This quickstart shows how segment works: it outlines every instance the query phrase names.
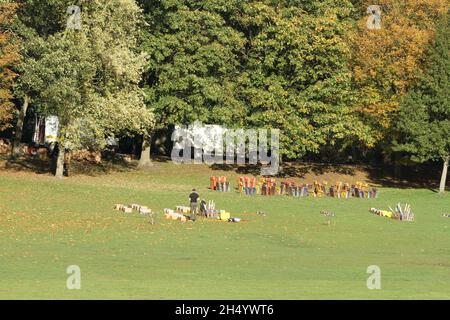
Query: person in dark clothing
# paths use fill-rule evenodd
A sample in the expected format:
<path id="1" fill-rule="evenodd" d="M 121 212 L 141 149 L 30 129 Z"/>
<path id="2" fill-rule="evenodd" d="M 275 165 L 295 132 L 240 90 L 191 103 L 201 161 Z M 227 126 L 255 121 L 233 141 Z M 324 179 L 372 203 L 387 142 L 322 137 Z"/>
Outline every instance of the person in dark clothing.
<path id="1" fill-rule="evenodd" d="M 197 210 L 197 203 L 199 196 L 199 195 L 194 188 L 189 196 L 191 212 L 191 220 L 194 220 L 195 222 Z"/>

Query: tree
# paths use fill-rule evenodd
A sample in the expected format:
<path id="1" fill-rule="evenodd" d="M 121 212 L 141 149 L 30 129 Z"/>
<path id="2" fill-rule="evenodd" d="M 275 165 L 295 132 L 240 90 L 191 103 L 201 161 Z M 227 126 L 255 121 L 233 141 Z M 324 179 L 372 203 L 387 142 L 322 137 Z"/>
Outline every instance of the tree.
<path id="1" fill-rule="evenodd" d="M 293 158 L 301 156 L 308 152 L 318 152 L 324 144 L 361 142 L 370 145 L 370 135 L 354 110 L 351 89 L 351 74 L 348 68 L 349 49 L 343 38 L 350 26 L 349 19 L 352 6 L 348 1 L 277 1 L 182 1 L 163 0 L 158 2 L 142 1 L 150 28 L 146 50 L 150 53 L 149 66 L 146 81 L 148 85 L 148 105 L 155 110 L 158 124 L 165 126 L 172 124 L 187 124 L 196 120 L 233 127 L 239 126 L 282 129 L 281 148 L 286 156 Z"/>
<path id="2" fill-rule="evenodd" d="M 106 142 L 105 138 L 119 134 L 145 134 L 152 123 L 152 113 L 145 108 L 143 90 L 138 86 L 146 60 L 142 53 L 136 52 L 141 16 L 141 12 L 134 0 L 86 0 L 79 3 L 83 6 L 81 29 L 69 29 L 52 34 L 41 43 L 40 56 L 30 61 L 28 74 L 33 74 L 45 86 L 39 91 L 36 102 L 42 113 L 59 116 L 59 133 L 58 137 L 59 151 L 56 174 L 57 177 L 63 177 L 64 150 L 91 149 L 102 149 Z"/>
<path id="3" fill-rule="evenodd" d="M 384 142 L 383 148 L 389 153 L 390 142 L 393 132 L 393 121 L 398 110 L 401 99 L 407 92 L 409 88 L 418 82 L 425 69 L 423 64 L 426 54 L 427 46 L 434 37 L 435 23 L 449 9 L 449 2 L 440 0 L 418 0 L 414 1 L 380 0 L 375 2 L 370 0 L 356 1 L 354 17 L 358 20 L 354 33 L 350 34 L 349 41 L 352 46 L 352 55 L 351 64 L 357 96 L 357 109 L 363 121 L 371 127 L 371 133 L 374 139 L 379 142 Z M 365 13 L 371 4 L 378 4 L 381 9 L 381 30 L 372 30 L 367 27 L 367 21 L 370 14 Z"/>
<path id="4" fill-rule="evenodd" d="M 434 43 L 429 50 L 428 61 L 426 71 L 417 86 L 408 93 L 401 105 L 397 127 L 401 135 L 396 149 L 411 154 L 412 160 L 420 162 L 431 160 L 443 160 L 443 167 L 439 190 L 441 194 L 445 192 L 446 179 L 450 156 L 450 37 L 450 16 L 448 12 L 438 25 Z"/>
<path id="5" fill-rule="evenodd" d="M 18 77 L 14 92 L 14 95 L 20 104 L 18 111 L 18 115 L 13 140 L 12 157 L 16 157 L 20 155 L 20 144 L 22 140 L 22 134 L 24 122 L 28 109 L 34 98 L 45 85 L 39 78 L 37 71 L 39 66 L 35 62 L 34 57 L 39 56 L 35 50 L 42 47 L 42 39 L 32 33 L 27 33 L 27 36 L 24 36 L 24 31 L 31 31 L 30 29 L 24 28 L 18 28 L 21 29 L 18 33 L 21 37 L 22 42 L 20 51 L 23 57 L 20 63 L 16 66 L 15 71 L 18 75 Z"/>
<path id="6" fill-rule="evenodd" d="M 11 122 L 13 118 L 14 112 L 13 93 L 12 91 L 17 75 L 13 70 L 14 65 L 18 63 L 20 59 L 18 43 L 18 39 L 15 35 L 12 29 L 12 26 L 14 19 L 17 6 L 14 2 L 2 2 L 0 5 L 0 131 L 11 126 Z"/>
<path id="7" fill-rule="evenodd" d="M 18 75 L 14 92 L 14 96 L 18 104 L 17 111 L 17 120 L 13 140 L 12 156 L 15 157 L 21 153 L 20 146 L 22 138 L 23 125 L 29 106 L 38 101 L 39 92 L 44 89 L 46 85 L 40 77 L 41 67 L 36 61 L 42 56 L 47 37 L 63 30 L 62 20 L 66 13 L 67 5 L 66 1 L 56 0 L 47 0 L 46 2 L 29 0 L 17 0 L 17 18 L 14 23 L 14 31 L 21 40 L 20 45 L 20 53 L 22 58 L 19 64 L 15 65 L 14 72 Z"/>
<path id="8" fill-rule="evenodd" d="M 245 42 L 243 35 L 231 26 L 229 18 L 238 7 L 239 0 L 224 0 L 212 1 L 162 0 L 160 1 L 140 1 L 145 11 L 148 30 L 143 48 L 149 55 L 145 79 L 147 97 L 146 105 L 155 112 L 156 129 L 164 128 L 170 125 L 192 123 L 197 120 L 204 122 L 232 126 L 242 125 L 246 112 L 245 106 L 236 94 L 236 82 L 240 69 L 240 54 L 243 50 Z M 145 156 L 148 160 L 149 148 L 143 148 Z M 144 144 L 149 145 L 148 139 L 144 139 Z"/>
<path id="9" fill-rule="evenodd" d="M 247 37 L 246 51 L 243 57 L 245 66 L 239 80 L 239 94 L 248 108 L 247 112 L 250 126 L 282 129 L 280 149 L 284 155 L 290 158 L 297 158 L 309 153 L 318 153 L 323 146 L 328 145 L 359 143 L 368 145 L 372 144 L 368 130 L 360 120 L 354 108 L 353 94 L 351 86 L 351 73 L 348 67 L 350 50 L 344 39 L 351 26 L 350 15 L 352 8 L 350 1 L 329 1 L 247 1 L 242 4 L 242 8 L 235 18 L 240 29 Z"/>

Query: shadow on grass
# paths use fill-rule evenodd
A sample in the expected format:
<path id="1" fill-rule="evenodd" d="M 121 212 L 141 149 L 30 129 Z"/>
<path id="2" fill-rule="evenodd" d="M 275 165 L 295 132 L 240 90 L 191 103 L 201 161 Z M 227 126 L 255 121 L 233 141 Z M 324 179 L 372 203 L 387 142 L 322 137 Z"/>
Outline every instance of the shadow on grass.
<path id="1" fill-rule="evenodd" d="M 304 179 L 308 174 L 310 179 L 314 179 L 314 175 L 318 176 L 331 175 L 329 180 L 332 184 L 337 175 L 344 175 L 349 183 L 361 178 L 373 185 L 395 188 L 425 188 L 437 193 L 441 172 L 440 165 L 420 165 L 400 167 L 400 170 L 394 170 L 394 166 L 385 166 L 338 164 L 330 164 L 290 162 L 283 164 L 277 178 L 286 178 L 290 177 Z M 118 172 L 128 172 L 138 169 L 138 160 L 129 162 L 122 160 L 116 159 L 112 160 L 104 160 L 100 163 L 71 160 L 70 171 L 71 176 L 77 175 L 98 176 Z M 8 170 L 20 172 L 21 171 L 35 172 L 37 174 L 52 174 L 52 168 L 50 160 L 43 160 L 38 157 L 24 156 L 14 159 L 6 155 L 0 155 L 0 166 Z M 261 165 L 216 164 L 211 166 L 211 170 L 218 170 L 228 172 L 234 172 L 241 175 L 249 175 L 260 176 Z M 151 158 L 153 163 L 171 163 L 170 157 L 159 156 Z M 450 188 L 450 178 L 446 185 Z"/>
<path id="2" fill-rule="evenodd" d="M 0 161 L 4 162 L 4 168 L 8 170 L 15 171 L 30 171 L 34 172 L 38 174 L 47 174 L 51 173 L 51 169 L 50 162 L 36 157 L 20 156 L 22 157 L 13 158 L 8 156 L 2 155 L 0 157 Z"/>
<path id="3" fill-rule="evenodd" d="M 321 175 L 329 173 L 341 174 L 353 176 L 357 173 L 354 166 L 346 165 L 338 166 L 340 165 L 300 163 L 290 162 L 282 164 L 278 174 L 274 177 L 283 178 L 292 177 L 303 178 L 310 173 L 317 175 Z M 260 175 L 262 167 L 260 164 L 256 165 L 247 165 L 225 164 L 215 164 L 210 167 L 214 170 L 229 171 L 233 171 L 239 174 L 250 174 L 256 176 Z"/>
<path id="4" fill-rule="evenodd" d="M 102 160 L 102 163 L 96 163 L 84 161 L 72 161 L 70 168 L 71 175 L 77 175 L 98 176 L 103 174 L 107 174 L 117 172 L 128 172 L 137 169 L 137 161 L 128 162 L 120 160 Z"/>
<path id="5" fill-rule="evenodd" d="M 424 188 L 438 193 L 438 191 L 441 174 L 441 169 L 440 165 L 424 164 L 412 166 L 404 166 L 398 167 L 396 171 L 393 166 L 367 166 L 366 169 L 370 182 L 381 186 L 404 189 L 407 188 Z M 447 180 L 447 186 L 450 186 L 450 180 Z"/>
<path id="6" fill-rule="evenodd" d="M 81 175 L 96 176 L 116 172 L 128 172 L 137 168 L 137 161 L 128 162 L 121 160 L 104 160 L 100 163 L 96 163 L 87 161 L 78 161 L 72 160 L 70 164 L 69 171 L 69 175 Z M 30 156 L 24 156 L 13 158 L 1 154 L 0 158 L 0 162 L 4 162 L 4 168 L 11 171 L 15 171 L 19 172 L 24 171 L 33 172 L 37 174 L 53 174 L 53 169 L 51 164 L 51 160 L 43 160 L 38 157 Z"/>

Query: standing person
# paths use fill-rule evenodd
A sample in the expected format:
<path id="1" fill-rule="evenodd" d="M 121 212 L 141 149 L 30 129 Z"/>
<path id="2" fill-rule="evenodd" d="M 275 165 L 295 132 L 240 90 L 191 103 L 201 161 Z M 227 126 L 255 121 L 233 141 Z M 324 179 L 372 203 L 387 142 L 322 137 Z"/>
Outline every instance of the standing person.
<path id="1" fill-rule="evenodd" d="M 199 197 L 199 195 L 196 190 L 197 189 L 192 189 L 192 193 L 189 196 L 191 212 L 191 220 L 195 221 L 196 220 L 197 206 L 197 201 Z"/>

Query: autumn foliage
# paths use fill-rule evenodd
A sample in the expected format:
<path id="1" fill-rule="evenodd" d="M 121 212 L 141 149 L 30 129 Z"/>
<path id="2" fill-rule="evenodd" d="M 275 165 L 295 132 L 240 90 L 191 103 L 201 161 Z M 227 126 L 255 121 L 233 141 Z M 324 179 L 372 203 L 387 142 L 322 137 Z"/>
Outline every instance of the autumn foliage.
<path id="1" fill-rule="evenodd" d="M 10 126 L 11 119 L 12 121 L 14 105 L 11 100 L 13 98 L 11 90 L 13 82 L 17 75 L 12 71 L 11 67 L 19 61 L 18 47 L 15 36 L 9 28 L 14 17 L 16 5 L 12 3 L 1 3 L 0 6 L 0 129 L 4 129 Z"/>
<path id="2" fill-rule="evenodd" d="M 364 16 L 358 21 L 356 32 L 351 35 L 351 40 L 353 44 L 353 52 L 352 67 L 354 79 L 359 93 L 359 102 L 358 109 L 367 122 L 372 124 L 376 138 L 381 139 L 388 133 L 394 119 L 393 114 L 398 110 L 400 98 L 405 94 L 410 86 L 415 84 L 423 73 L 423 62 L 426 57 L 428 45 L 434 36 L 435 22 L 449 10 L 449 2 L 445 0 L 408 0 L 404 1 L 392 0 L 380 0 L 376 2 L 381 8 L 381 28 L 377 30 L 371 30 L 366 27 L 368 16 Z M 359 11 L 364 12 L 374 1 L 362 1 Z"/>

